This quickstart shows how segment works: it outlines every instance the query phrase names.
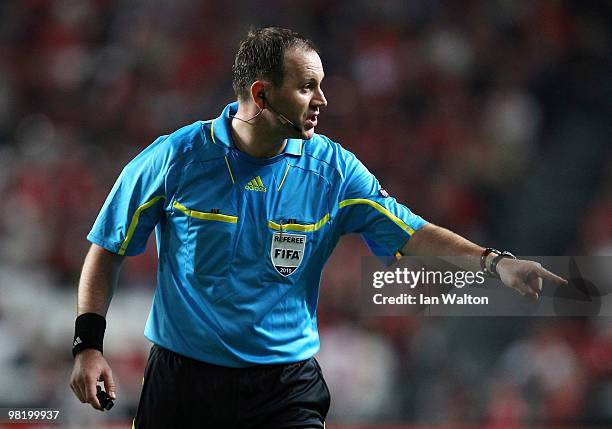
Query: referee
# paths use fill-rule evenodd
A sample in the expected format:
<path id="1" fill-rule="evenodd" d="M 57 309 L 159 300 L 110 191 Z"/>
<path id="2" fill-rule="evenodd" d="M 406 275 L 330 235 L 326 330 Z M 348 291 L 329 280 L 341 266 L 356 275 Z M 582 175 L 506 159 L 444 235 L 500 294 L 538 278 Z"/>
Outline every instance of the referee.
<path id="1" fill-rule="evenodd" d="M 102 410 L 96 394 L 96 381 L 103 381 L 110 398 L 116 398 L 112 372 L 102 353 L 105 318 L 124 257 L 143 253 L 150 233 L 155 230 L 159 258 L 156 290 L 144 334 L 152 343 L 134 428 L 323 428 L 331 398 L 315 356 L 319 348 L 316 313 L 321 271 L 342 234 L 361 233 L 375 255 L 458 255 L 467 257 L 465 269 L 476 271 L 482 267 L 499 276 L 505 285 L 537 298 L 544 279 L 565 282 L 532 261 L 515 260 L 511 254 L 481 247 L 445 229 L 427 222 L 383 191 L 378 181 L 351 152 L 324 136 L 314 132 L 321 109 L 328 105 L 321 86 L 325 74 L 315 43 L 289 29 L 265 28 L 250 31 L 239 47 L 232 71 L 237 102 L 226 105 L 219 117 L 208 121 L 199 121 L 157 139 L 125 167 L 106 200 L 87 238 L 92 244 L 84 263 L 78 291 L 78 308 L 73 349 L 75 362 L 70 385 L 78 399 Z"/>

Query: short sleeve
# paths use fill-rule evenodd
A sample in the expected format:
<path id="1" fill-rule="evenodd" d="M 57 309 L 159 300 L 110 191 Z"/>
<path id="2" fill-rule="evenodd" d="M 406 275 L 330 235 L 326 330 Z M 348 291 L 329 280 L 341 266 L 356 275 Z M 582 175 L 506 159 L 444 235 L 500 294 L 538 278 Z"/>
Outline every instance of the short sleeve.
<path id="1" fill-rule="evenodd" d="M 87 238 L 91 242 L 120 255 L 136 255 L 141 253 L 145 250 L 148 237 L 159 221 L 165 205 L 168 167 L 170 155 L 168 150 L 167 135 L 159 138 L 127 164 L 121 173 L 109 194 Z"/>
<path id="2" fill-rule="evenodd" d="M 340 229 L 340 234 L 355 233 L 361 233 L 371 250 L 377 257 L 392 257 L 402 248 L 412 235 L 417 230 L 427 223 L 424 219 L 414 213 L 407 207 L 392 197 L 382 188 L 374 175 L 353 155 L 349 153 L 344 164 L 344 180 L 341 187 L 338 209 L 338 220 L 337 224 Z"/>

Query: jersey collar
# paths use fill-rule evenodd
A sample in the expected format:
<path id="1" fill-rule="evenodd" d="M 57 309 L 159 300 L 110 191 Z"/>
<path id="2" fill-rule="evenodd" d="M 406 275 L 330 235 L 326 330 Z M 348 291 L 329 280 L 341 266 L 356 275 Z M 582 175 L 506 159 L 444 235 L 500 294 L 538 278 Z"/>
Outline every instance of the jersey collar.
<path id="1" fill-rule="evenodd" d="M 228 149 L 236 148 L 232 140 L 230 128 L 231 115 L 236 115 L 238 108 L 238 102 L 234 102 L 227 105 L 223 110 L 220 116 L 213 120 L 211 124 L 211 135 L 214 143 L 223 146 Z M 302 156 L 303 148 L 304 141 L 301 139 L 288 139 L 283 153 L 295 156 Z"/>

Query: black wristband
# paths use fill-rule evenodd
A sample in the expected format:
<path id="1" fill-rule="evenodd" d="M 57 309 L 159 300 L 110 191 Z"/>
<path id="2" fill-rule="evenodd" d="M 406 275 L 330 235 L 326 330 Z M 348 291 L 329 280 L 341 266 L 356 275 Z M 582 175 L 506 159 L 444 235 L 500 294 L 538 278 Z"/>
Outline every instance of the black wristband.
<path id="1" fill-rule="evenodd" d="M 103 354 L 103 341 L 106 325 L 106 321 L 104 317 L 96 313 L 85 313 L 78 316 L 75 321 L 75 331 L 72 352 L 74 358 L 81 350 L 92 348 L 98 350 Z"/>

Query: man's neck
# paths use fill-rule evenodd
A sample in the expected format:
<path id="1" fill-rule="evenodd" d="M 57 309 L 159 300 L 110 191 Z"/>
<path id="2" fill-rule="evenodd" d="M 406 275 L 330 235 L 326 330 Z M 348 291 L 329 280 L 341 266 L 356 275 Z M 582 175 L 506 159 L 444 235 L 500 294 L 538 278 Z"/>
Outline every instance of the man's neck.
<path id="1" fill-rule="evenodd" d="M 262 119 L 257 117 L 247 123 L 243 121 L 257 115 L 257 111 L 254 112 L 239 108 L 235 116 L 236 117 L 231 119 L 230 126 L 232 138 L 237 148 L 241 151 L 251 156 L 258 158 L 268 158 L 282 153 L 287 143 L 286 139 L 277 135 L 266 129 L 265 125 Z"/>

